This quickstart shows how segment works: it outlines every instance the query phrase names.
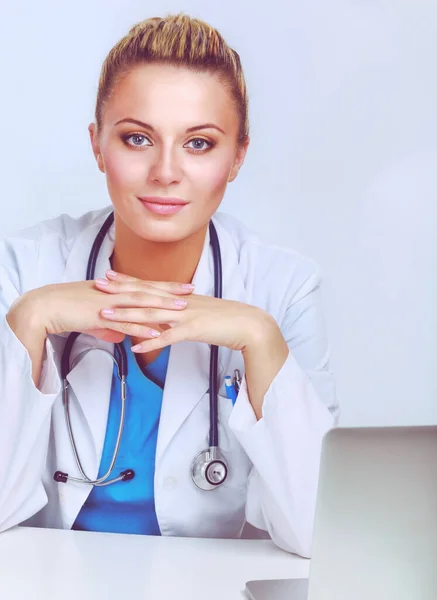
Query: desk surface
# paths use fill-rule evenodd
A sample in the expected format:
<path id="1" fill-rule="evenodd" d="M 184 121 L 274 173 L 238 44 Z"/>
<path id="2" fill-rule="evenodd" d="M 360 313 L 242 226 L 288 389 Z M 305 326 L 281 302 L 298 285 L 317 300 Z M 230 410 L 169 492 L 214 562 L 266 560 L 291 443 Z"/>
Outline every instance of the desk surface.
<path id="1" fill-rule="evenodd" d="M 18 527 L 0 534 L 0 597 L 9 600 L 48 600 L 54 598 L 65 600 L 126 600 L 130 599 L 159 600 L 184 599 L 195 600 L 241 600 L 246 597 L 243 591 L 247 580 L 265 578 L 293 578 L 308 577 L 310 561 L 285 553 L 266 540 L 219 540 L 111 534 Z"/>

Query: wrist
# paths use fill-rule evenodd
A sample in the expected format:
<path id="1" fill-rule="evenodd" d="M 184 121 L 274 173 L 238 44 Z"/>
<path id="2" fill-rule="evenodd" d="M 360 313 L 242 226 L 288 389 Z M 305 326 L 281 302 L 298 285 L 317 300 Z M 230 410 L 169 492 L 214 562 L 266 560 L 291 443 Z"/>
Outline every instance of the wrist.
<path id="1" fill-rule="evenodd" d="M 279 341 L 284 341 L 283 338 L 282 333 L 275 319 L 269 314 L 261 309 L 259 309 L 246 333 L 245 342 L 242 351 L 243 355 L 249 353 L 263 345 L 262 346 L 276 345 Z"/>
<path id="2" fill-rule="evenodd" d="M 266 317 L 259 319 L 252 329 L 251 335 L 245 347 L 242 351 L 245 367 L 245 374 L 249 399 L 257 419 L 261 419 L 264 397 L 273 381 L 288 357 L 289 349 L 280 329 L 273 317 L 265 313 Z"/>
<path id="3" fill-rule="evenodd" d="M 15 301 L 6 315 L 6 320 L 10 328 L 15 336 L 27 351 L 31 362 L 31 373 L 34 384 L 38 389 L 39 386 L 41 371 L 43 362 L 45 345 L 47 336 L 47 331 L 36 307 L 26 294 L 25 294 Z"/>

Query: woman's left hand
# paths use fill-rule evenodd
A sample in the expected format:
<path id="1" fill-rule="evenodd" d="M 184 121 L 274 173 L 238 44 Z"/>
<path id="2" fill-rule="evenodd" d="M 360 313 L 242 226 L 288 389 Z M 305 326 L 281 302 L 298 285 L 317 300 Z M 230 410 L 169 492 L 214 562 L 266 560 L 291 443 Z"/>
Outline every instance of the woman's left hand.
<path id="1" fill-rule="evenodd" d="M 137 308 L 119 308 L 115 300 L 112 314 L 100 313 L 109 322 L 107 327 L 136 338 L 145 340 L 131 349 L 137 353 L 146 353 L 182 341 L 196 341 L 242 351 L 253 344 L 259 344 L 265 336 L 269 337 L 274 331 L 279 329 L 274 319 L 267 313 L 261 309 L 244 303 L 194 294 L 183 297 L 174 295 L 174 298 L 187 302 L 186 306 L 179 310 L 171 310 L 145 307 Z M 104 286 L 96 282 L 98 289 L 114 295 L 144 292 L 145 296 L 151 294 L 151 283 L 119 273 L 114 276 L 107 272 L 107 278 L 110 283 Z M 161 330 L 159 337 L 150 339 L 150 327 Z M 162 330 L 158 325 L 169 325 L 168 329 Z"/>

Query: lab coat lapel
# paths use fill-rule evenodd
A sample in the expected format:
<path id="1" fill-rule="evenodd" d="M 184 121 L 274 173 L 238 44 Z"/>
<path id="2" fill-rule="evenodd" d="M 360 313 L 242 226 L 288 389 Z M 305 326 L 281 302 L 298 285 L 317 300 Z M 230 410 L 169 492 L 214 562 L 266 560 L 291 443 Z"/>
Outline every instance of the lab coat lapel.
<path id="1" fill-rule="evenodd" d="M 163 397 L 156 453 L 157 464 L 173 437 L 191 412 L 209 390 L 210 345 L 203 343 L 187 341 L 176 344 L 171 348 Z M 213 219 L 220 242 L 223 274 L 223 298 L 243 302 L 248 298 L 241 272 L 238 265 L 238 256 L 232 239 L 228 231 Z M 194 294 L 214 296 L 214 265 L 208 229 L 202 254 L 193 279 L 195 286 Z M 219 385 L 225 374 L 223 369 L 228 368 L 233 352 L 227 348 L 219 347 Z M 198 434 L 203 436 L 205 431 Z"/>
<path id="2" fill-rule="evenodd" d="M 185 341 L 176 344 L 171 347 L 164 389 L 156 451 L 156 463 L 158 463 L 164 451 L 183 422 L 208 390 L 209 386 L 209 345 L 189 341 Z M 213 296 L 213 269 L 212 256 L 209 246 L 209 230 L 206 236 L 202 254 L 192 281 L 195 286 L 195 294 Z"/>
<path id="3" fill-rule="evenodd" d="M 106 343 L 91 336 L 82 334 L 76 340 L 72 350 L 70 364 L 74 364 L 75 359 L 82 351 L 92 349 L 87 354 L 80 358 L 67 377 L 70 388 L 70 404 L 75 400 L 79 409 L 84 417 L 93 441 L 90 452 L 94 459 L 89 465 L 87 474 L 96 476 L 101 457 L 104 442 L 112 381 L 113 363 L 112 357 L 114 345 Z M 73 413 L 73 406 L 70 411 Z"/>

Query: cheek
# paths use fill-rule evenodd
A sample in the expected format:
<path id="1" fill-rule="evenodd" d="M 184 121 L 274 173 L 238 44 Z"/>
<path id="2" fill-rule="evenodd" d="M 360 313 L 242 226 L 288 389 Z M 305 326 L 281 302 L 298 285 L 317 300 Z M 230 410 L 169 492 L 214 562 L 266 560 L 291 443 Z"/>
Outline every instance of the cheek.
<path id="1" fill-rule="evenodd" d="M 138 181 L 144 179 L 144 163 L 140 160 L 135 160 L 136 157 L 129 156 L 126 152 L 108 151 L 105 155 L 105 168 L 108 186 L 114 190 L 122 188 L 125 190 L 135 188 Z"/>
<path id="2" fill-rule="evenodd" d="M 231 166 L 227 161 L 220 162 L 214 159 L 196 169 L 195 180 L 197 183 L 198 189 L 203 193 L 204 197 L 207 197 L 212 200 L 222 196 L 225 191 Z"/>

